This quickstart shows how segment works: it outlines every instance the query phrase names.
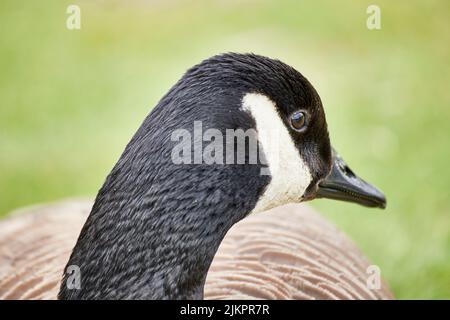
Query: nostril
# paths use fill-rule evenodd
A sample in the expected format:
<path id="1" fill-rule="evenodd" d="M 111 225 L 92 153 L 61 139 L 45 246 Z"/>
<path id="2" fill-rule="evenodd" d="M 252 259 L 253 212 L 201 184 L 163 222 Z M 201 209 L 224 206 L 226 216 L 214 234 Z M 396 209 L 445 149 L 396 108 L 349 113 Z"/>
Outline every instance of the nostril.
<path id="1" fill-rule="evenodd" d="M 344 163 L 340 163 L 340 168 L 347 176 L 351 177 L 355 177 L 355 175 L 353 171 Z"/>

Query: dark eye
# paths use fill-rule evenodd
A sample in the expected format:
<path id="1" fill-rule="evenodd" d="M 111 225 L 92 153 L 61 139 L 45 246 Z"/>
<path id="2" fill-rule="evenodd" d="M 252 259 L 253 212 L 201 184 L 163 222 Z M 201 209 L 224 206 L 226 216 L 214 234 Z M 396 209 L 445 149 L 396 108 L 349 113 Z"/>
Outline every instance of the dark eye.
<path id="1" fill-rule="evenodd" d="M 305 112 L 301 111 L 299 111 L 294 113 L 293 113 L 290 118 L 290 122 L 293 129 L 297 131 L 303 131 L 306 127 L 306 116 Z"/>

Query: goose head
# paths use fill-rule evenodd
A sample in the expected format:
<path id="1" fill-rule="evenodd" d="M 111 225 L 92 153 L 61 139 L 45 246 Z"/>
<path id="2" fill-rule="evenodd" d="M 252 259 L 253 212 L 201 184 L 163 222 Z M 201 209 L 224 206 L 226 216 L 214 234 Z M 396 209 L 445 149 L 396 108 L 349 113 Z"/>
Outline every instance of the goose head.
<path id="1" fill-rule="evenodd" d="M 300 202 L 322 197 L 353 202 L 367 206 L 384 208 L 386 201 L 384 195 L 377 189 L 354 174 L 331 146 L 323 106 L 318 94 L 308 80 L 293 68 L 279 61 L 252 54 L 235 54 L 231 53 L 212 57 L 191 68 L 166 94 L 145 120 L 129 143 L 98 194 L 96 200 L 67 265 L 78 265 L 82 276 L 81 289 L 71 289 L 67 285 L 68 278 L 64 276 L 59 297 L 64 299 L 99 298 L 202 298 L 206 274 L 219 244 L 231 226 L 248 215 L 290 202 Z"/>
<path id="2" fill-rule="evenodd" d="M 178 95 L 196 97 L 189 102 L 193 108 L 179 114 L 175 122 L 190 129 L 188 136 L 201 141 L 206 136 L 208 141 L 203 141 L 203 149 L 189 138 L 180 142 L 189 150 L 193 150 L 194 155 L 182 164 L 189 164 L 198 159 L 197 163 L 202 163 L 202 156 L 207 156 L 204 149 L 213 149 L 214 156 L 211 164 L 235 164 L 239 158 L 246 158 L 242 164 L 251 163 L 257 148 L 253 148 L 252 142 L 257 141 L 259 154 L 258 162 L 253 163 L 264 167 L 259 170 L 238 170 L 243 178 L 235 180 L 244 182 L 256 180 L 265 182 L 253 212 L 261 211 L 289 202 L 297 202 L 321 198 L 327 198 L 352 202 L 367 206 L 384 208 L 386 203 L 383 193 L 357 176 L 353 172 L 330 144 L 325 114 L 320 97 L 309 81 L 293 68 L 279 61 L 256 55 L 228 54 L 214 57 L 191 69 L 175 87 Z M 229 130 L 244 130 L 239 132 L 249 139 L 243 148 L 234 145 L 245 140 L 231 140 L 237 133 Z M 195 122 L 203 135 L 195 137 Z M 227 148 L 231 141 L 234 147 Z M 215 142 L 207 146 L 211 139 Z M 268 175 L 267 180 L 260 175 Z"/>

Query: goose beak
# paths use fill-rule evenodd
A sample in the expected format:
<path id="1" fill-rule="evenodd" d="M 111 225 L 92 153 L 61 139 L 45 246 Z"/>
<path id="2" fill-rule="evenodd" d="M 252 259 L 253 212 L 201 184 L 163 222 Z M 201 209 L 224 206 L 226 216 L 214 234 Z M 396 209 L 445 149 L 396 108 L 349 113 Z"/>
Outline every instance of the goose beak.
<path id="1" fill-rule="evenodd" d="M 366 182 L 353 173 L 353 172 L 334 149 L 332 150 L 333 164 L 331 172 L 326 179 L 319 183 L 318 190 L 316 196 L 318 198 L 326 198 L 351 202 L 370 207 L 376 207 L 384 209 L 386 206 L 386 199 L 384 194 L 374 186 Z"/>

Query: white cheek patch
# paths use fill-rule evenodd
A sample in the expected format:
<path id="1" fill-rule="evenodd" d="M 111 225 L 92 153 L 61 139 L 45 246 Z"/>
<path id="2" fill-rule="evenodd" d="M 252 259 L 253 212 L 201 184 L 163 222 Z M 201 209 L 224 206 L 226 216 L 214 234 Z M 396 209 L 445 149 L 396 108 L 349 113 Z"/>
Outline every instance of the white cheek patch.
<path id="1" fill-rule="evenodd" d="M 263 149 L 267 164 L 271 177 L 271 181 L 264 192 L 260 197 L 252 213 L 263 211 L 291 202 L 300 202 L 305 191 L 312 179 L 309 169 L 301 157 L 284 123 L 277 112 L 275 104 L 267 96 L 256 93 L 247 93 L 242 100 L 242 109 L 250 113 L 255 120 L 258 134 L 258 140 Z"/>

